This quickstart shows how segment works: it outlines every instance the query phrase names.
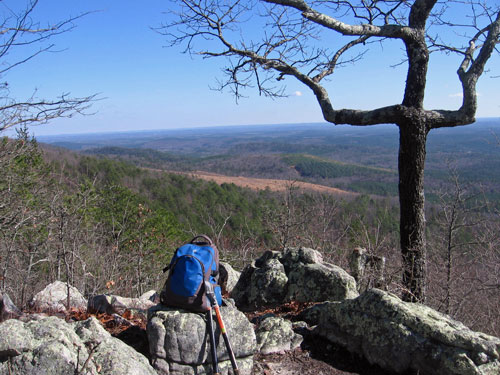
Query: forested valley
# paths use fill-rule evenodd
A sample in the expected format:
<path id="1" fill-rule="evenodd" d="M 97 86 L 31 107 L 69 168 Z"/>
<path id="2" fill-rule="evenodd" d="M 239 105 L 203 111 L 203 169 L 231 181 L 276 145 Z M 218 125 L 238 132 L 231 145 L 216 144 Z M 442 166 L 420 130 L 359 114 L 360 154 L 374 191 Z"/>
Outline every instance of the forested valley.
<path id="1" fill-rule="evenodd" d="M 150 289 L 160 289 L 165 278 L 162 271 L 176 247 L 198 233 L 206 233 L 215 240 L 225 261 L 240 269 L 267 250 L 279 250 L 291 246 L 305 246 L 321 251 L 325 259 L 348 270 L 350 253 L 357 247 L 365 248 L 369 254 L 386 258 L 382 288 L 401 295 L 401 263 L 399 250 L 399 209 L 397 201 L 397 175 L 394 171 L 395 153 L 386 153 L 379 141 L 378 152 L 358 145 L 326 145 L 287 142 L 273 137 L 267 141 L 246 137 L 245 142 L 218 144 L 215 150 L 199 145 L 195 153 L 188 145 L 185 152 L 141 145 L 98 145 L 83 148 L 59 144 L 79 151 L 40 144 L 25 131 L 21 131 L 16 139 L 3 137 L 0 148 L 0 288 L 12 298 L 19 307 L 29 308 L 29 299 L 48 283 L 57 280 L 67 281 L 88 295 L 105 292 L 135 297 Z M 497 163 L 487 153 L 459 154 L 458 163 L 447 162 L 445 157 L 429 158 L 427 221 L 428 269 L 427 304 L 454 317 L 474 329 L 500 336 L 500 224 Z M 287 181 L 287 189 L 282 193 L 267 189 L 253 190 L 230 183 L 219 184 L 190 177 L 189 171 L 201 170 L 235 176 L 243 175 L 264 178 L 280 178 Z M 296 181 L 307 181 L 336 187 L 357 193 L 349 197 L 302 190 L 296 187 Z M 366 288 L 373 286 L 377 275 L 367 270 L 359 287 Z M 479 161 L 484 166 L 480 171 L 474 162 Z M 444 154 L 446 147 L 436 146 Z M 492 150 L 500 149 L 493 141 Z"/>

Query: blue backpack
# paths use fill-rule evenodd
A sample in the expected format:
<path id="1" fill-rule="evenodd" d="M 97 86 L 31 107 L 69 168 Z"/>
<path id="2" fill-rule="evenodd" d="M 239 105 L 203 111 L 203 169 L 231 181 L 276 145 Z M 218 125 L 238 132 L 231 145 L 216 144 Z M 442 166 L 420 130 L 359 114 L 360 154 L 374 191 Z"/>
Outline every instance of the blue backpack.
<path id="1" fill-rule="evenodd" d="M 204 235 L 199 235 L 194 238 L 188 243 L 178 248 L 175 252 L 169 264 L 163 271 L 170 270 L 165 284 L 160 294 L 160 301 L 163 305 L 171 307 L 176 307 L 195 312 L 205 312 L 209 310 L 211 305 L 206 293 L 205 282 L 209 282 L 212 286 L 216 298 L 219 305 L 222 303 L 221 288 L 217 285 L 219 270 L 219 253 L 217 248 L 209 237 Z"/>

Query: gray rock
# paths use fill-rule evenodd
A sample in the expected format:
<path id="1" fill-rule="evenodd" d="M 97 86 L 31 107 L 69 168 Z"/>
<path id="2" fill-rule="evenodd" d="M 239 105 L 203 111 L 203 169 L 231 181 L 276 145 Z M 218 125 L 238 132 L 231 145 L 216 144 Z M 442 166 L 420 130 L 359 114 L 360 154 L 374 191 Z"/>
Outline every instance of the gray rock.
<path id="1" fill-rule="evenodd" d="M 327 263 L 317 264 L 306 264 L 300 267 L 293 267 L 288 275 L 289 281 L 289 285 L 286 298 L 287 301 L 312 302 L 338 300 L 353 298 L 357 297 L 356 283 L 352 277 L 339 267 Z"/>
<path id="2" fill-rule="evenodd" d="M 286 269 L 294 268 L 297 263 L 306 264 L 323 264 L 323 258 L 321 253 L 315 250 L 308 248 L 300 247 L 302 248 L 287 248 L 281 255 L 281 262 L 288 268 Z"/>
<path id="3" fill-rule="evenodd" d="M 358 297 L 355 279 L 339 267 L 323 262 L 321 254 L 316 250 L 305 248 L 288 248 L 281 252 L 268 251 L 244 269 L 238 282 L 233 291 L 232 295 L 238 307 L 244 310 L 248 310 L 266 306 L 267 307 L 276 306 L 290 301 L 307 302 L 338 301 Z"/>
<path id="4" fill-rule="evenodd" d="M 159 305 L 150 309 L 148 313 L 148 320 L 147 331 L 153 366 L 159 374 L 211 374 L 209 335 L 207 329 L 206 314 L 193 313 L 177 309 L 169 308 Z M 244 314 L 230 306 L 221 306 L 221 313 L 233 351 L 240 369 L 240 374 L 250 374 L 253 361 L 253 355 L 256 350 L 256 340 L 253 327 Z M 218 358 L 223 374 L 227 374 L 231 366 L 226 348 L 218 327 L 215 331 Z"/>
<path id="5" fill-rule="evenodd" d="M 21 317 L 22 313 L 15 305 L 7 294 L 4 294 L 0 293 L 0 322 L 1 322 L 8 319 Z"/>
<path id="6" fill-rule="evenodd" d="M 12 319 L 0 324 L 0 375 L 7 375 L 14 374 L 19 375 L 72 374 L 76 373 L 102 375 L 120 374 L 141 375 L 156 375 L 155 371 L 149 364 L 146 358 L 119 340 L 112 337 L 95 318 L 75 323 L 67 323 L 63 320 L 56 317 L 38 317 L 38 319 L 26 322 Z"/>
<path id="7" fill-rule="evenodd" d="M 278 259 L 269 259 L 260 268 L 256 268 L 254 272 L 252 273 L 249 285 L 253 286 L 248 291 L 248 301 L 250 306 L 255 307 L 277 304 L 277 301 L 282 301 L 286 295 L 288 280 L 284 267 L 279 261 Z"/>
<path id="8" fill-rule="evenodd" d="M 86 309 L 87 305 L 87 301 L 79 291 L 75 287 L 71 286 L 68 287 L 66 283 L 61 281 L 56 281 L 50 284 L 44 289 L 35 295 L 30 302 L 30 306 L 34 309 L 40 311 L 62 312 L 66 311 L 67 307 L 78 309 Z M 69 306 L 67 306 L 68 288 L 70 296 Z"/>
<path id="9" fill-rule="evenodd" d="M 231 294 L 241 275 L 241 272 L 234 270 L 230 264 L 225 262 L 220 262 L 219 275 L 219 284 L 221 285 L 223 292 Z"/>
<path id="10" fill-rule="evenodd" d="M 320 311 L 319 325 L 314 330 L 317 334 L 358 354 L 364 356 L 371 364 L 377 364 L 383 368 L 399 373 L 411 370 L 417 371 L 421 374 L 460 375 L 500 375 L 500 339 L 470 330 L 461 323 L 424 305 L 404 302 L 394 295 L 377 289 L 371 289 L 355 299 L 338 302 L 329 302 L 316 306 L 316 312 Z"/>
<path id="11" fill-rule="evenodd" d="M 264 354 L 268 354 L 286 351 L 295 349 L 299 347 L 303 340 L 302 336 L 293 332 L 292 322 L 276 316 L 271 316 L 262 320 L 256 331 L 257 345 L 260 352 Z"/>
<path id="12" fill-rule="evenodd" d="M 160 299 L 160 297 L 157 291 L 153 290 L 150 290 L 150 291 L 143 293 L 139 298 L 139 300 L 145 301 L 148 300 L 155 303 L 155 304 L 159 303 Z"/>
<path id="13" fill-rule="evenodd" d="M 246 266 L 243 270 L 237 283 L 233 289 L 231 296 L 234 301 L 238 301 L 238 306 L 249 306 L 250 304 L 248 300 L 250 289 L 251 282 L 253 273 L 257 270 L 254 260 L 252 263 Z"/>
<path id="14" fill-rule="evenodd" d="M 324 305 L 328 303 L 327 302 L 323 302 L 325 303 L 316 304 L 303 310 L 298 316 L 298 318 L 304 321 L 309 325 L 314 326 L 318 325 L 321 315 L 324 309 Z"/>
<path id="15" fill-rule="evenodd" d="M 154 294 L 149 293 L 139 298 L 129 298 L 113 295 L 106 295 L 108 294 L 99 295 L 89 298 L 87 309 L 93 312 L 123 315 L 126 310 L 144 312 L 145 314 L 148 309 L 156 304 L 149 298 L 157 298 Z"/>

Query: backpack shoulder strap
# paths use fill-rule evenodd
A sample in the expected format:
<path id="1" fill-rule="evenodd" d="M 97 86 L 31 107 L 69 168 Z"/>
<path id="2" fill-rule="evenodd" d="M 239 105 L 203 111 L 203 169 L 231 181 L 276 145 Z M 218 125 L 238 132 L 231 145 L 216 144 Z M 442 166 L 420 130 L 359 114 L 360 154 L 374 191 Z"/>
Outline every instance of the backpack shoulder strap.
<path id="1" fill-rule="evenodd" d="M 179 248 L 177 248 L 174 253 L 171 259 L 169 264 L 165 267 L 163 269 L 163 273 L 167 272 L 172 266 L 176 258 Z"/>

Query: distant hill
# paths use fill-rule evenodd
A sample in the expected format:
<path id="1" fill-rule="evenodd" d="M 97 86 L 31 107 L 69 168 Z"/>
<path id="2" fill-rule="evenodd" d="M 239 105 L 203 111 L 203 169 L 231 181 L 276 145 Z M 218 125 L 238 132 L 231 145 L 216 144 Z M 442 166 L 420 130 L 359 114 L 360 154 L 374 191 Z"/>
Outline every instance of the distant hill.
<path id="1" fill-rule="evenodd" d="M 99 134 L 49 136 L 39 137 L 39 141 L 78 151 L 125 160 L 147 167 L 183 171 L 198 170 L 232 176 L 241 176 L 259 178 L 298 179 L 337 188 L 371 194 L 394 196 L 397 192 L 398 129 L 393 125 L 383 125 L 368 127 L 338 126 L 317 124 L 302 124 L 263 125 L 145 131 Z M 496 192 L 500 190 L 500 147 L 495 136 L 500 134 L 500 118 L 480 119 L 473 125 L 435 130 L 429 134 L 426 167 L 426 190 L 430 197 L 445 185 L 451 169 L 456 169 L 463 182 L 480 186 L 494 199 L 500 198 Z"/>

